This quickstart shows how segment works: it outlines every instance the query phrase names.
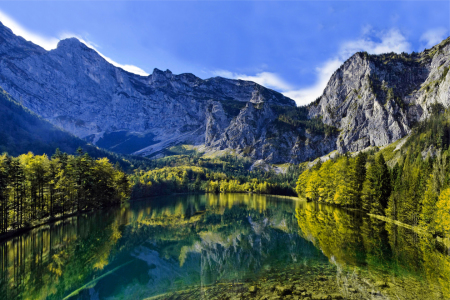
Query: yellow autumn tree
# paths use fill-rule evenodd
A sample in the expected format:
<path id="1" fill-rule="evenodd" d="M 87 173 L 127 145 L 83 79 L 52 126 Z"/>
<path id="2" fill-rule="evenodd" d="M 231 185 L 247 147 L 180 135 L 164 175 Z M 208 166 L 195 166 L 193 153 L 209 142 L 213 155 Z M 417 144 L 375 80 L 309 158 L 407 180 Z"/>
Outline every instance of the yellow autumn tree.
<path id="1" fill-rule="evenodd" d="M 309 177 L 311 173 L 310 169 L 307 169 L 300 175 L 296 184 L 296 191 L 299 196 L 306 197 L 306 189 Z"/>
<path id="2" fill-rule="evenodd" d="M 443 190 L 440 195 L 437 203 L 436 206 L 437 211 L 436 212 L 436 222 L 435 220 L 437 230 L 447 236 L 449 236 L 450 234 L 450 188 L 446 188 L 448 189 Z"/>
<path id="3" fill-rule="evenodd" d="M 305 192 L 306 192 L 306 197 L 315 201 L 319 200 L 320 193 L 320 175 L 318 170 L 316 171 L 312 171 L 308 179 Z"/>

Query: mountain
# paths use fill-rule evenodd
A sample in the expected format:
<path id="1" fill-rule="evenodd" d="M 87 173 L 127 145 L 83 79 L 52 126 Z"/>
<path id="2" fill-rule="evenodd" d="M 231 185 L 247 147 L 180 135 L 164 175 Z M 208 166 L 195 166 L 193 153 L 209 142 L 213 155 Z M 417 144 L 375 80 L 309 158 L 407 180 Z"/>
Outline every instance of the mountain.
<path id="1" fill-rule="evenodd" d="M 69 133 L 63 131 L 44 120 L 32 112 L 25 108 L 19 103 L 10 97 L 10 95 L 0 88 L 0 153 L 7 152 L 12 155 L 16 156 L 31 151 L 37 154 L 41 154 L 46 153 L 50 155 L 55 152 L 55 149 L 59 147 L 63 151 L 70 153 L 74 153 L 78 147 L 87 148 L 88 146 L 86 142 L 76 137 Z"/>
<path id="2" fill-rule="evenodd" d="M 116 152 L 148 156 L 157 154 L 169 147 L 179 144 L 191 144 L 206 152 L 228 150 L 270 163 L 296 163 L 316 158 L 337 149 L 342 152 L 360 150 L 369 146 L 383 146 L 408 134 L 415 123 L 429 116 L 432 107 L 449 107 L 449 79 L 447 75 L 449 63 L 449 39 L 434 47 L 419 54 L 401 54 L 369 55 L 365 53 L 357 53 L 344 63 L 332 76 L 322 96 L 308 107 L 296 107 L 295 102 L 279 93 L 252 82 L 218 77 L 203 80 L 192 74 L 173 75 L 169 70 L 163 71 L 156 69 L 148 76 L 141 76 L 127 72 L 108 63 L 95 51 L 73 38 L 60 41 L 56 49 L 48 51 L 15 35 L 6 27 L 0 24 L 0 86 L 26 107 L 54 125 L 100 147 Z"/>
<path id="3" fill-rule="evenodd" d="M 206 140 L 206 145 L 235 149 L 249 154 L 256 159 L 264 158 L 267 162 L 289 162 L 298 163 L 337 150 L 341 153 L 359 151 L 371 146 L 384 146 L 408 135 L 415 124 L 430 117 L 434 110 L 442 111 L 450 107 L 450 77 L 448 73 L 450 62 L 450 37 L 437 45 L 420 53 L 402 54 L 389 53 L 380 55 L 370 55 L 364 52 L 356 53 L 343 64 L 331 77 L 322 95 L 315 101 L 306 107 L 282 109 L 272 109 L 269 103 L 260 104 L 257 110 L 253 104 L 248 104 L 229 124 L 220 113 L 220 109 L 215 109 L 216 122 L 211 122 L 210 128 L 215 128 L 223 134 L 211 141 Z"/>
<path id="4" fill-rule="evenodd" d="M 248 101 L 256 103 L 265 102 L 276 105 L 295 107 L 295 102 L 281 94 L 249 81 L 231 80 L 219 77 L 203 80 L 191 74 L 173 75 L 169 70 L 165 72 L 155 69 L 151 75 L 144 77 L 127 72 L 108 63 L 95 51 L 73 38 L 60 41 L 56 49 L 47 51 L 13 34 L 8 28 L 0 26 L 0 85 L 25 106 L 50 122 L 68 131 L 97 145 L 120 152 L 131 153 L 142 149 L 149 145 L 156 144 L 152 149 L 141 150 L 142 153 L 149 154 L 172 144 L 181 142 L 199 144 L 204 143 L 205 135 L 207 106 L 213 103 L 222 103 L 225 114 L 232 119 Z"/>
<path id="5" fill-rule="evenodd" d="M 425 52 L 408 54 L 404 53 L 400 54 L 391 53 L 379 55 L 369 55 L 365 53 L 356 53 L 341 66 L 332 76 L 325 89 L 323 94 L 316 102 L 309 106 L 309 117 L 321 117 L 324 123 L 338 128 L 340 132 L 337 143 L 337 149 L 341 152 L 358 151 L 370 146 L 383 146 L 393 142 L 409 134 L 416 123 L 429 117 L 434 109 L 447 109 L 450 105 L 450 77 L 448 73 L 450 62 L 450 37 Z"/>
<path id="6" fill-rule="evenodd" d="M 117 154 L 109 152 L 92 145 L 81 139 L 55 126 L 29 110 L 10 96 L 9 94 L 0 87 L 0 153 L 6 152 L 11 155 L 16 156 L 32 151 L 36 155 L 46 154 L 50 157 L 58 147 L 63 152 L 71 154 L 75 154 L 77 149 L 81 148 L 91 156 L 95 158 L 106 157 L 113 163 L 119 163 L 123 169 L 129 171 L 137 167 L 145 168 L 148 163 L 148 159 Z"/>

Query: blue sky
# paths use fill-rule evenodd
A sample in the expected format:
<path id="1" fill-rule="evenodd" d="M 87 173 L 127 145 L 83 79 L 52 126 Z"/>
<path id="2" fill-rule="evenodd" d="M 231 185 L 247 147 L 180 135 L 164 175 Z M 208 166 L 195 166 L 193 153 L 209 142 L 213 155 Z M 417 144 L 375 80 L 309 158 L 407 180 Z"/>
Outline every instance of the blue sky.
<path id="1" fill-rule="evenodd" d="M 77 1 L 0 1 L 0 20 L 17 34 L 48 49 L 54 48 L 60 38 L 75 36 L 94 48 L 113 63 L 133 72 L 144 74 L 151 73 L 154 68 L 169 69 L 176 74 L 188 72 L 203 78 L 219 76 L 252 80 L 281 92 L 295 99 L 299 105 L 308 103 L 320 95 L 330 76 L 341 63 L 355 52 L 364 50 L 370 53 L 421 51 L 447 37 L 450 32 L 450 1 L 241 1 Z"/>

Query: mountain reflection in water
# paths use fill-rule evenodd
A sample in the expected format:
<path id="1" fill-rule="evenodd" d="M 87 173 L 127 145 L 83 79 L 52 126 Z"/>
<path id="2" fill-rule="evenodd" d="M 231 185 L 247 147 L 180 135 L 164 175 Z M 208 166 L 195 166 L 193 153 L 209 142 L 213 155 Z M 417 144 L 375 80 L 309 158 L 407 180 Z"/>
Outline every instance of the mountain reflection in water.
<path id="1" fill-rule="evenodd" d="M 181 299 L 284 298 L 299 299 L 303 298 L 394 299 L 450 299 L 450 258 L 448 249 L 433 239 L 418 235 L 411 231 L 358 213 L 323 205 L 279 197 L 242 194 L 213 194 L 163 197 L 132 203 L 125 207 L 109 209 L 72 218 L 39 228 L 0 244 L 0 299 L 147 299 Z"/>

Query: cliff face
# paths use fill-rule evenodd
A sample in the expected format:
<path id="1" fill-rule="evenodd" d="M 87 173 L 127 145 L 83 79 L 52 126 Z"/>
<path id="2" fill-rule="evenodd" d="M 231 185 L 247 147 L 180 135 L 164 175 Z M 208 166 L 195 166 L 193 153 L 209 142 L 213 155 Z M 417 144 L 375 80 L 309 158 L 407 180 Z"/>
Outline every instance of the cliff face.
<path id="1" fill-rule="evenodd" d="M 450 105 L 450 78 L 447 74 L 450 62 L 450 38 L 440 44 L 419 54 L 398 54 L 370 55 L 363 53 L 357 53 L 344 63 L 332 76 L 319 101 L 309 106 L 309 117 L 321 116 L 325 123 L 337 127 L 340 131 L 337 143 L 337 149 L 341 152 L 361 150 L 369 146 L 382 146 L 391 143 L 408 134 L 415 123 L 428 117 L 435 103 L 447 109 Z"/>
<path id="2" fill-rule="evenodd" d="M 47 51 L 15 35 L 4 26 L 0 26 L 0 85 L 15 98 L 20 100 L 23 105 L 52 123 L 78 136 L 101 146 L 109 145 L 111 150 L 121 149 L 125 152 L 136 152 L 144 154 L 151 154 L 175 143 L 205 144 L 206 114 L 209 103 L 223 103 L 223 114 L 227 113 L 229 118 L 235 116 L 246 103 L 252 99 L 257 99 L 274 105 L 295 107 L 295 102 L 281 94 L 248 81 L 232 80 L 217 77 L 203 80 L 191 74 L 174 75 L 168 70 L 164 72 L 156 69 L 151 75 L 144 77 L 129 73 L 108 63 L 96 52 L 75 39 L 62 40 L 54 50 Z"/>
<path id="3" fill-rule="evenodd" d="M 294 101 L 276 92 L 249 81 L 233 80 L 217 77 L 203 80 L 191 74 L 174 75 L 169 71 L 154 70 L 152 74 L 146 77 L 129 73 L 108 63 L 96 52 L 75 39 L 62 40 L 54 50 L 47 51 L 15 35 L 0 23 L 0 86 L 26 107 L 55 125 L 98 146 L 118 152 L 142 155 L 153 155 L 173 145 L 180 144 L 204 145 L 208 151 L 229 149 L 257 160 L 262 159 L 269 163 L 300 162 L 316 158 L 337 149 L 342 152 L 360 150 L 369 146 L 383 146 L 409 134 L 414 123 L 429 116 L 431 110 L 450 107 L 449 91 L 450 79 L 448 75 L 450 39 L 421 54 L 401 54 L 372 55 L 357 53 L 344 63 L 333 75 L 319 100 L 307 107 L 296 108 Z"/>
<path id="4" fill-rule="evenodd" d="M 239 115 L 228 122 L 220 117 L 220 110 L 215 112 L 211 111 L 207 116 L 208 124 L 214 124 L 209 127 L 217 126 L 221 128 L 220 131 L 206 139 L 206 146 L 215 149 L 232 149 L 238 152 L 251 157 L 255 160 L 262 159 L 269 163 L 292 162 L 296 163 L 312 159 L 326 154 L 335 149 L 336 145 L 336 134 L 328 134 L 320 131 L 312 133 L 306 124 L 294 125 L 290 124 L 280 117 L 287 113 L 286 109 L 281 109 L 266 102 L 250 101 L 246 105 L 239 113 Z M 288 108 L 289 111 L 296 110 L 298 108 Z"/>
<path id="5" fill-rule="evenodd" d="M 291 119 L 281 118 L 286 112 L 272 109 L 270 104 L 250 101 L 237 117 L 233 119 L 225 130 L 224 121 L 220 121 L 223 134 L 214 134 L 214 138 L 206 141 L 207 146 L 234 149 L 255 159 L 263 159 L 269 162 L 299 162 L 316 158 L 335 150 L 342 153 L 362 150 L 370 146 L 385 146 L 409 134 L 414 124 L 430 116 L 432 109 L 448 108 L 450 104 L 450 76 L 447 75 L 450 63 L 450 37 L 438 45 L 421 53 L 370 55 L 366 53 L 357 53 L 345 62 L 331 77 L 321 97 L 316 101 L 303 109 L 307 111 L 307 120 L 317 120 L 338 130 L 326 133 L 322 130 L 311 130 L 311 126 L 284 126 L 290 124 L 305 123 L 302 117 L 290 115 Z M 211 123 L 218 118 L 214 113 L 208 117 Z"/>

